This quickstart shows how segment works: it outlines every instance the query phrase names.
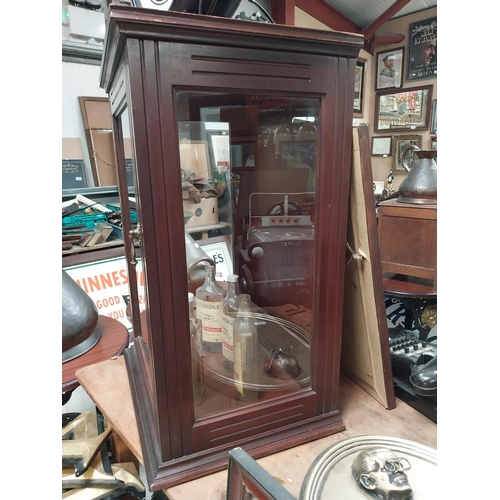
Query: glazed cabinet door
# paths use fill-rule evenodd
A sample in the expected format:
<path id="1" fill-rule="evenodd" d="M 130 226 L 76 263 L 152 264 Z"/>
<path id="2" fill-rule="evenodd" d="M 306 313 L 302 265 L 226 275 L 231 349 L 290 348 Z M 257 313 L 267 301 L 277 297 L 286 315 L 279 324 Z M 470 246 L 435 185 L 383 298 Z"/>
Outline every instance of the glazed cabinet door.
<path id="1" fill-rule="evenodd" d="M 145 308 L 145 298 L 141 292 L 143 279 L 141 258 L 142 232 L 142 224 L 139 204 L 134 196 L 137 192 L 137 159 L 135 153 L 134 131 L 127 93 L 128 82 L 128 72 L 127 67 L 123 66 L 116 80 L 117 84 L 109 93 L 112 116 L 113 136 L 117 170 L 117 174 L 120 197 L 120 218 L 115 223 L 122 228 L 127 264 L 130 294 L 127 300 L 127 313 L 133 325 L 133 337 L 142 337 L 140 315 Z"/>

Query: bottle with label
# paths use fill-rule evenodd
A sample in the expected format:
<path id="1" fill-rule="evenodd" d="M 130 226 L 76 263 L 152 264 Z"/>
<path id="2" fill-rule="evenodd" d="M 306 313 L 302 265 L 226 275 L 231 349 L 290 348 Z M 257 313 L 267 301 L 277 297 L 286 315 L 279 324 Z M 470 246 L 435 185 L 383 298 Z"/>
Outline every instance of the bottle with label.
<path id="1" fill-rule="evenodd" d="M 257 327 L 254 319 L 251 315 L 251 296 L 243 293 L 240 297 L 240 307 L 237 316 L 233 321 L 234 369 L 235 396 L 237 400 L 248 402 L 257 401 L 258 397 L 258 392 L 250 387 L 258 368 L 258 338 Z"/>
<path id="2" fill-rule="evenodd" d="M 195 299 L 194 294 L 188 292 L 190 327 L 191 349 L 192 359 L 191 357 L 193 384 L 193 393 L 194 405 L 199 405 L 202 401 L 204 389 L 203 362 L 202 335 L 202 327 L 201 320 L 197 319 L 194 311 Z"/>
<path id="3" fill-rule="evenodd" d="M 227 294 L 222 303 L 222 352 L 225 359 L 225 367 L 230 370 L 233 370 L 233 329 L 232 324 L 234 319 L 237 315 L 241 296 L 238 283 L 238 275 L 234 274 L 229 274 L 227 277 L 228 289 Z"/>
<path id="4" fill-rule="evenodd" d="M 215 266 L 210 265 L 205 267 L 205 281 L 196 291 L 196 317 L 202 321 L 202 340 L 203 350 L 209 352 L 222 353 L 222 302 L 227 292 L 215 281 Z"/>

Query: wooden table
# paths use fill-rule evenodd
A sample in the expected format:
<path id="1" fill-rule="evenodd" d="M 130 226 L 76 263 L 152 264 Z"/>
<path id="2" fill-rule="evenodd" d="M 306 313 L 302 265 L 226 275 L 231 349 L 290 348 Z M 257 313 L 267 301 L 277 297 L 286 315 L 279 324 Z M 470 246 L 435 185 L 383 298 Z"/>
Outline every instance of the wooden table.
<path id="1" fill-rule="evenodd" d="M 302 482 L 307 471 L 316 457 L 328 447 L 345 438 L 364 435 L 379 435 L 396 437 L 411 440 L 437 449 L 437 427 L 435 423 L 400 400 L 396 400 L 396 408 L 389 411 L 347 377 L 341 374 L 339 409 L 344 423 L 346 427 L 345 431 L 259 459 L 258 463 L 262 466 L 293 495 L 298 499 Z M 107 419 L 111 426 L 134 454 L 142 463 L 143 459 L 136 420 L 124 357 L 120 357 L 81 368 L 75 374 L 80 384 Z M 168 489 L 165 492 L 170 500 L 225 500 L 225 495 L 227 480 L 227 469 Z"/>
<path id="2" fill-rule="evenodd" d="M 98 325 L 101 329 L 101 337 L 94 347 L 80 356 L 74 359 L 62 364 L 62 393 L 74 390 L 79 384 L 75 372 L 79 369 L 111 358 L 122 354 L 129 344 L 129 333 L 127 329 L 123 324 L 116 320 L 107 316 L 99 315 L 98 321 Z"/>

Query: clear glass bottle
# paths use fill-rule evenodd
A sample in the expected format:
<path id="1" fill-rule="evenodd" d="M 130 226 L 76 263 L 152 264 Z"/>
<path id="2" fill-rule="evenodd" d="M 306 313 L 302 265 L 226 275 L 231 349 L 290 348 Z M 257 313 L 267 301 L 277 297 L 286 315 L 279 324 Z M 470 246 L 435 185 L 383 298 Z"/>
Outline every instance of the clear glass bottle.
<path id="1" fill-rule="evenodd" d="M 258 367 L 258 335 L 255 321 L 251 316 L 251 296 L 243 293 L 240 297 L 240 307 L 236 317 L 233 321 L 234 369 L 235 396 L 238 400 L 247 402 L 256 401 L 258 398 L 258 392 L 253 388 L 249 387 L 252 383 Z"/>
<path id="2" fill-rule="evenodd" d="M 233 347 L 233 328 L 232 324 L 234 319 L 237 315 L 239 308 L 241 295 L 238 283 L 239 276 L 236 274 L 229 274 L 227 277 L 228 289 L 227 294 L 222 303 L 222 352 L 225 359 L 225 368 L 233 371 L 233 362 L 234 358 Z"/>
<path id="3" fill-rule="evenodd" d="M 222 331 L 222 302 L 227 292 L 215 281 L 215 266 L 210 265 L 205 267 L 205 281 L 196 291 L 196 317 L 202 321 L 202 340 L 203 350 L 209 352 L 222 353 L 222 341 L 221 337 Z"/>
<path id="4" fill-rule="evenodd" d="M 195 298 L 193 293 L 188 293 L 190 328 L 191 350 L 192 378 L 193 376 L 193 393 L 194 405 L 199 405 L 202 401 L 204 390 L 203 359 L 202 336 L 202 324 L 200 319 L 196 318 L 194 309 L 195 303 Z"/>

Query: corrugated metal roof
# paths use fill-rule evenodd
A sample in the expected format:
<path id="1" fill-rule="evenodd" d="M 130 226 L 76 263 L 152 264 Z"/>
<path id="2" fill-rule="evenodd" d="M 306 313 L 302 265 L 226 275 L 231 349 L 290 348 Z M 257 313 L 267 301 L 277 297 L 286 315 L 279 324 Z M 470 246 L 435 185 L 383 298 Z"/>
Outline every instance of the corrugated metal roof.
<path id="1" fill-rule="evenodd" d="M 395 0 L 322 0 L 326 3 L 348 18 L 358 26 L 363 29 L 369 26 L 376 20 L 388 9 L 395 3 Z M 407 5 L 400 10 L 397 14 L 393 16 L 393 19 L 399 17 L 417 12 L 437 6 L 437 0 L 411 0 Z"/>

